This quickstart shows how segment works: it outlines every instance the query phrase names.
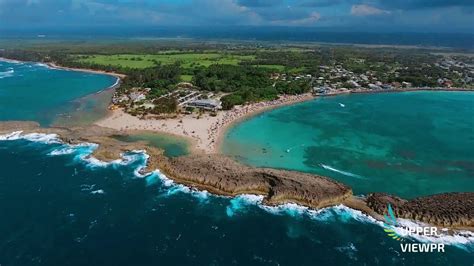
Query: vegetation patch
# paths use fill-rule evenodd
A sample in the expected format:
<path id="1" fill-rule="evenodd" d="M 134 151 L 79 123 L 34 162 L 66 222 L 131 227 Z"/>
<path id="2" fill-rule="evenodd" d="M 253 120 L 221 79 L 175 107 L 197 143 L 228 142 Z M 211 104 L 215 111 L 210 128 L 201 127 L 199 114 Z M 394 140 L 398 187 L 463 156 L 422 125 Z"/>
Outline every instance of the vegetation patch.
<path id="1" fill-rule="evenodd" d="M 253 60 L 255 56 L 249 55 L 236 55 L 224 53 L 169 53 L 135 55 L 131 54 L 103 55 L 79 55 L 76 60 L 79 62 L 96 65 L 109 65 L 122 68 L 132 68 L 141 69 L 155 66 L 160 64 L 164 65 L 168 65 L 176 63 L 179 63 L 183 69 L 195 69 L 201 67 L 207 67 L 214 64 L 237 65 L 243 61 Z"/>

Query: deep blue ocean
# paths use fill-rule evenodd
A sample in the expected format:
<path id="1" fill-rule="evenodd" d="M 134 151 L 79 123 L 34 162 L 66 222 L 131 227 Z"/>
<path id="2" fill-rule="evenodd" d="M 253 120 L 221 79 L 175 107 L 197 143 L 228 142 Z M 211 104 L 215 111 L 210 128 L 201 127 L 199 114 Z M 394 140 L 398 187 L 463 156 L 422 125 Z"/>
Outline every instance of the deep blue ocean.
<path id="1" fill-rule="evenodd" d="M 147 156 L 139 153 L 128 153 L 122 160 L 107 164 L 85 158 L 95 146 L 71 146 L 55 143 L 52 137 L 32 134 L 23 139 L 13 134 L 9 140 L 0 141 L 0 160 L 2 164 L 0 181 L 0 265 L 7 265 L 472 265 L 474 248 L 474 237 L 448 237 L 428 240 L 449 243 L 445 253 L 401 253 L 399 242 L 387 236 L 381 225 L 365 215 L 342 206 L 317 211 L 313 211 L 294 205 L 288 205 L 272 208 L 261 205 L 259 197 L 249 195 L 231 198 L 213 196 L 205 192 L 198 192 L 175 184 L 158 172 L 145 176 L 140 175 L 136 170 L 143 166 Z M 471 244 L 461 244 L 468 240 Z"/>

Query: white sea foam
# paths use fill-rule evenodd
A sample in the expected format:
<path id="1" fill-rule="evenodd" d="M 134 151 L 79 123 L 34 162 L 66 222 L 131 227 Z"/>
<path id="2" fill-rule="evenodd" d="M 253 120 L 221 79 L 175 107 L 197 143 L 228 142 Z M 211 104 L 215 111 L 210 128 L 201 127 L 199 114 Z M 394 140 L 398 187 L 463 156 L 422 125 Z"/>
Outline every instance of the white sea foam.
<path id="1" fill-rule="evenodd" d="M 238 212 L 242 212 L 242 211 L 247 209 L 247 206 L 252 206 L 250 205 L 258 206 L 262 206 L 263 196 L 247 194 L 243 194 L 245 195 L 240 195 L 235 197 L 230 200 L 230 204 L 226 208 L 226 212 L 227 216 L 231 217 L 235 215 Z"/>
<path id="2" fill-rule="evenodd" d="M 344 222 L 357 221 L 363 223 L 370 223 L 380 226 L 382 231 L 383 223 L 357 210 L 352 209 L 343 205 L 339 205 L 319 210 L 314 210 L 297 204 L 291 203 L 275 206 L 268 206 L 263 204 L 264 196 L 247 194 L 245 195 L 240 195 L 230 199 L 230 204 L 226 207 L 226 212 L 229 217 L 234 216 L 236 212 L 241 212 L 246 210 L 250 206 L 256 206 L 270 213 L 278 215 L 305 216 L 318 221 L 331 221 L 335 219 Z M 111 162 L 104 162 L 90 156 L 90 155 L 99 145 L 91 143 L 83 143 L 76 145 L 63 144 L 63 146 L 51 152 L 50 155 L 57 155 L 74 153 L 78 153 L 77 157 L 87 162 L 89 166 L 98 167 L 104 167 L 114 164 L 126 165 L 139 160 L 143 159 L 143 163 L 138 166 L 134 173 L 138 177 L 146 177 L 148 182 L 154 182 L 158 179 L 162 181 L 163 186 L 168 187 L 167 195 L 172 195 L 178 193 L 184 193 L 189 194 L 202 200 L 207 200 L 211 194 L 206 191 L 201 191 L 176 183 L 157 170 L 145 175 L 140 173 L 149 157 L 145 151 L 138 150 L 122 155 L 122 158 Z M 451 235 L 445 234 L 439 237 L 427 236 L 408 236 L 403 228 L 421 224 L 409 220 L 399 219 L 401 225 L 395 228 L 396 232 L 403 237 L 412 238 L 420 242 L 443 243 L 449 245 L 454 245 L 461 248 L 465 248 L 474 246 L 474 233 L 466 231 L 461 231 Z M 6 141 L 24 139 L 35 142 L 48 143 L 61 143 L 56 134 L 44 134 L 38 133 L 22 134 L 21 130 L 0 136 L 0 141 Z M 81 190 L 88 190 L 93 194 L 101 194 L 105 193 L 102 189 L 92 190 L 96 185 L 92 185 L 87 187 L 82 187 Z M 327 169 L 338 171 L 351 176 L 357 176 L 325 165 L 321 166 Z"/>
<path id="3" fill-rule="evenodd" d="M 321 164 L 319 165 L 325 169 L 339 173 L 348 176 L 363 179 L 363 177 L 359 175 L 348 172 L 341 170 L 335 168 L 324 164 Z"/>
<path id="4" fill-rule="evenodd" d="M 305 216 L 320 222 L 333 222 L 336 220 L 345 223 L 352 222 L 369 223 L 379 226 L 382 231 L 384 226 L 383 222 L 377 220 L 372 217 L 365 214 L 358 210 L 352 209 L 343 205 L 339 205 L 318 210 L 314 210 L 300 205 L 291 203 L 275 206 L 268 206 L 263 204 L 263 196 L 251 195 L 241 195 L 230 200 L 230 204 L 226 208 L 226 214 L 230 217 L 234 216 L 237 212 L 245 211 L 250 206 L 256 206 L 274 215 L 288 215 L 294 217 L 300 217 Z M 474 233 L 467 231 L 459 231 L 454 234 L 443 234 L 437 237 L 420 235 L 408 236 L 404 228 L 416 226 L 430 226 L 404 219 L 398 219 L 400 224 L 395 230 L 400 236 L 413 239 L 420 242 L 435 243 L 442 243 L 459 247 L 465 249 L 469 247 L 474 247 Z"/>
<path id="5" fill-rule="evenodd" d="M 27 140 L 33 142 L 46 143 L 44 144 L 60 143 L 60 141 L 57 134 L 32 133 L 27 134 L 23 134 L 22 135 L 23 131 L 16 131 L 11 133 L 0 135 L 0 141 L 9 141 L 22 139 Z"/>
<path id="6" fill-rule="evenodd" d="M 74 153 L 77 150 L 70 148 L 63 148 L 59 149 L 56 149 L 50 152 L 48 155 L 55 156 L 62 155 L 66 155 Z"/>
<path id="7" fill-rule="evenodd" d="M 0 61 L 6 62 L 8 63 L 19 64 L 23 64 L 23 62 L 21 61 L 16 60 L 12 59 L 8 59 L 6 58 L 0 57 Z"/>
<path id="8" fill-rule="evenodd" d="M 2 72 L 0 72 L 0 79 L 6 78 L 8 77 L 12 77 L 14 76 L 14 72 L 16 72 L 12 69 L 9 69 L 9 70 Z"/>
<path id="9" fill-rule="evenodd" d="M 176 183 L 158 170 L 155 170 L 148 178 L 150 181 L 154 179 L 152 178 L 157 178 L 161 181 L 164 186 L 168 188 L 166 192 L 166 196 L 169 196 L 174 195 L 178 193 L 182 193 L 189 194 L 201 200 L 202 201 L 207 201 L 210 195 L 209 191 L 203 190 L 199 190 L 180 184 Z"/>
<path id="10" fill-rule="evenodd" d="M 113 166 L 114 165 L 128 165 L 144 158 L 144 163 L 138 166 L 138 169 L 135 169 L 135 173 L 138 177 L 142 177 L 145 175 L 140 174 L 140 170 L 144 168 L 146 164 L 146 160 L 148 157 L 144 151 L 133 151 L 130 153 L 120 155 L 123 158 L 108 162 L 99 160 L 91 155 L 98 146 L 98 144 L 92 143 L 86 143 L 86 142 L 74 145 L 63 143 L 57 134 L 33 133 L 23 134 L 23 131 L 16 131 L 11 133 L 0 135 L 0 141 L 10 141 L 24 139 L 32 142 L 48 144 L 62 144 L 61 146 L 51 151 L 48 155 L 52 156 L 56 156 L 70 154 L 76 154 L 75 159 L 86 162 L 88 167 L 92 168 Z"/>
<path id="11" fill-rule="evenodd" d="M 68 144 L 64 144 L 58 148 L 54 149 L 47 155 L 54 156 L 67 155 L 76 153 L 76 158 L 82 159 L 82 157 L 86 157 L 90 155 L 98 146 L 97 144 L 91 143 L 82 143 L 78 144 L 74 144 L 76 145 Z"/>
<path id="12" fill-rule="evenodd" d="M 52 134 L 34 133 L 30 133 L 28 134 L 22 135 L 22 138 L 26 140 L 34 142 L 38 142 L 48 144 L 57 143 L 61 143 L 61 141 L 59 139 L 57 134 Z"/>
<path id="13" fill-rule="evenodd" d="M 309 214 L 310 211 L 309 208 L 297 204 L 291 203 L 281 204 L 283 205 L 272 206 L 260 205 L 260 207 L 270 213 L 278 215 L 282 215 L 286 214 L 294 217 L 299 216 L 306 214 Z"/>
<path id="14" fill-rule="evenodd" d="M 316 221 L 323 222 L 332 222 L 336 220 L 344 223 L 353 222 L 368 223 L 380 226 L 380 229 L 383 230 L 384 223 L 372 217 L 367 215 L 360 211 L 348 207 L 344 205 L 339 205 L 317 210 L 311 209 L 307 207 L 292 203 L 273 206 L 264 205 L 263 202 L 264 197 L 260 195 L 244 194 L 230 199 L 229 204 L 226 208 L 226 212 L 227 216 L 232 217 L 241 212 L 246 212 L 249 207 L 254 206 L 275 215 L 289 215 L 295 217 L 305 216 Z M 460 231 L 453 235 L 444 235 L 440 237 L 410 236 L 412 238 L 420 242 L 431 242 L 457 246 L 461 248 L 466 248 L 466 246 L 474 246 L 474 233 L 464 231 Z M 169 188 L 166 195 L 172 195 L 179 192 L 188 194 L 206 199 L 211 195 L 206 191 L 199 191 L 176 183 L 167 177 L 158 170 L 154 170 L 153 175 L 147 176 L 151 181 L 154 177 L 160 179 L 163 185 Z M 402 234 L 403 226 L 407 226 L 407 223 L 413 223 L 413 221 L 400 219 L 402 226 L 396 228 L 396 230 L 401 236 L 408 237 Z"/>
<path id="15" fill-rule="evenodd" d="M 444 232 L 438 232 L 441 236 L 412 235 L 408 235 L 406 228 L 411 227 L 429 227 L 430 225 L 405 219 L 397 218 L 398 226 L 393 228 L 400 236 L 418 241 L 418 242 L 429 243 L 443 243 L 443 244 L 456 246 L 465 249 L 469 247 L 474 247 L 474 233 L 467 231 L 457 231 L 453 234 L 448 234 Z M 339 205 L 334 207 L 328 208 L 334 211 L 338 218 L 344 221 L 348 221 L 353 220 L 364 223 L 369 223 L 380 226 L 382 231 L 384 227 L 384 223 L 375 219 L 372 217 L 365 214 L 360 211 L 352 209 L 343 205 Z"/>
<path id="16" fill-rule="evenodd" d="M 111 88 L 117 86 L 119 84 L 120 80 L 118 77 L 115 82 L 115 83 L 108 87 Z"/>
<path id="17" fill-rule="evenodd" d="M 15 131 L 15 132 L 4 134 L 5 135 L 0 135 L 0 141 L 16 140 L 20 139 L 21 133 L 24 131 Z"/>
<path id="18" fill-rule="evenodd" d="M 93 184 L 91 185 L 87 184 L 83 184 L 79 187 L 81 187 L 81 191 L 92 191 L 95 187 L 97 185 Z"/>
<path id="19" fill-rule="evenodd" d="M 113 164 L 120 164 L 121 160 L 122 159 L 119 159 L 109 162 L 102 161 L 94 157 L 88 155 L 81 158 L 83 161 L 87 162 L 87 166 L 91 167 L 92 168 L 104 168 L 109 166 Z"/>
<path id="20" fill-rule="evenodd" d="M 429 243 L 443 243 L 449 245 L 454 245 L 462 248 L 466 248 L 469 246 L 474 247 L 474 233 L 469 231 L 458 231 L 454 234 L 450 234 L 446 232 L 447 230 L 438 231 L 439 236 L 434 236 L 411 234 L 409 235 L 404 228 L 423 227 L 429 227 L 431 226 L 420 222 L 413 221 L 405 219 L 396 219 L 399 225 L 393 229 L 397 232 L 397 234 L 405 238 L 409 238 L 414 239 L 420 242 Z M 377 222 L 380 224 L 382 222 Z"/>
<path id="21" fill-rule="evenodd" d="M 51 68 L 49 69 L 53 68 L 48 65 L 49 64 L 40 63 L 36 63 L 33 65 L 47 68 Z"/>
<path id="22" fill-rule="evenodd" d="M 159 170 L 155 170 L 154 172 L 158 178 L 162 181 L 163 185 L 167 187 L 171 187 L 171 186 L 175 185 L 175 182 L 167 177 L 166 175 L 162 174 Z"/>
<path id="23" fill-rule="evenodd" d="M 94 194 L 105 194 L 104 190 L 100 189 L 98 190 L 92 191 L 89 193 Z"/>

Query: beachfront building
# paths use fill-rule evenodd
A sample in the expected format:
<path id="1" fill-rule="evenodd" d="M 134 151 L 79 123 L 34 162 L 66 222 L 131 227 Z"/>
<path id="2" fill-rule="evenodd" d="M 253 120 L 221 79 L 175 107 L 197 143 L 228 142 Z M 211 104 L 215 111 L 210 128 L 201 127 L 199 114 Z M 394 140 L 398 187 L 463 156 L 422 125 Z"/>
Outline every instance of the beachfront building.
<path id="1" fill-rule="evenodd" d="M 215 100 L 211 99 L 200 99 L 196 100 L 190 101 L 186 103 L 186 107 L 192 107 L 207 110 L 211 111 L 215 111 L 219 109 L 221 109 L 221 105 L 220 101 Z"/>

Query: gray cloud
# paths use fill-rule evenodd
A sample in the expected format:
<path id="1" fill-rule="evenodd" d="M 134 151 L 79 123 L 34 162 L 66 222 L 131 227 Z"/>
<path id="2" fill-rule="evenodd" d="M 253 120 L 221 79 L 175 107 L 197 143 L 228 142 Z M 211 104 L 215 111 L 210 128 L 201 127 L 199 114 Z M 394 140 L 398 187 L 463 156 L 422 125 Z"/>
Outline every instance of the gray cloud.
<path id="1" fill-rule="evenodd" d="M 165 0 L 156 1 L 150 0 L 0 0 L 0 27 L 9 28 L 13 27 L 58 26 L 132 26 L 136 25 L 145 26 L 185 25 L 198 26 L 241 25 L 323 26 L 328 27 L 359 27 L 367 25 L 372 27 L 389 28 L 418 28 L 430 27 L 437 30 L 440 26 L 446 27 L 468 29 L 472 32 L 474 0 L 454 0 L 450 1 L 432 0 L 183 0 L 179 1 Z"/>
<path id="2" fill-rule="evenodd" d="M 248 7 L 270 7 L 282 5 L 285 2 L 282 0 L 237 0 L 237 4 Z"/>
<path id="3" fill-rule="evenodd" d="M 474 7 L 474 0 L 396 0 L 398 1 L 390 0 L 378 0 L 377 3 L 384 7 L 393 8 L 404 10 L 415 9 L 443 8 L 452 7 Z"/>

